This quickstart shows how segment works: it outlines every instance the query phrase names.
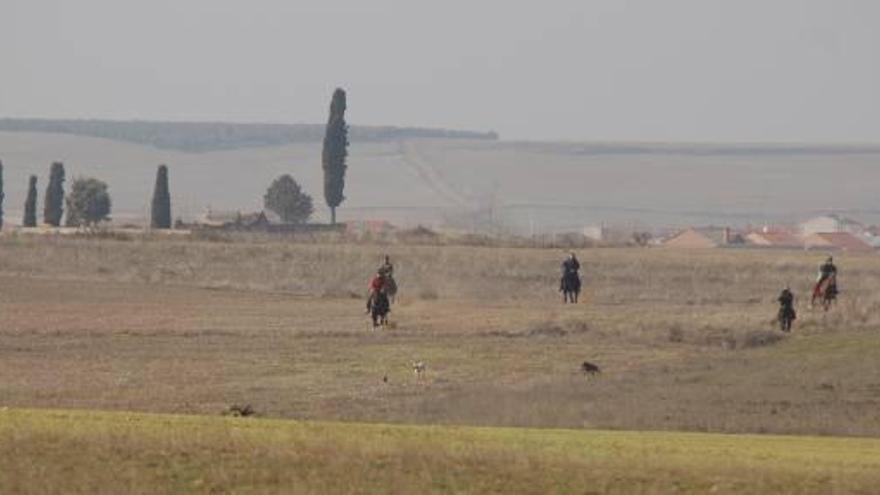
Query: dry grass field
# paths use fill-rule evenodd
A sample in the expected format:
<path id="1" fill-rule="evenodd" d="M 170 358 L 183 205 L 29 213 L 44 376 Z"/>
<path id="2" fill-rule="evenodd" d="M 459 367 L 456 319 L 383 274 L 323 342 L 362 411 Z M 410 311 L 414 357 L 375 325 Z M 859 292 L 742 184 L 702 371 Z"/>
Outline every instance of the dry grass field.
<path id="1" fill-rule="evenodd" d="M 0 410 L 0 493 L 106 493 L 110 494 L 199 493 L 588 493 L 784 493 L 788 494 L 875 493 L 880 479 L 880 443 L 877 439 L 703 434 L 698 433 L 582 431 L 301 422 L 255 419 L 53 410 Z"/>
<path id="2" fill-rule="evenodd" d="M 0 406 L 95 409 L 218 415 L 234 404 L 250 404 L 263 417 L 403 423 L 837 435 L 880 435 L 880 293 L 880 258 L 840 255 L 842 298 L 830 313 L 809 310 L 804 300 L 822 254 L 778 251 L 725 251 L 685 252 L 654 249 L 597 249 L 580 252 L 587 288 L 580 305 L 564 307 L 556 290 L 560 251 L 535 249 L 253 242 L 231 243 L 162 239 L 116 240 L 10 236 L 0 239 Z M 388 330 L 373 333 L 362 310 L 366 281 L 385 251 L 391 255 L 402 291 Z M 775 296 L 787 281 L 799 296 L 799 319 L 791 336 L 774 330 Z M 603 374 L 589 380 L 578 372 L 584 359 L 600 365 Z M 416 359 L 428 363 L 425 378 L 417 380 L 409 365 Z"/>

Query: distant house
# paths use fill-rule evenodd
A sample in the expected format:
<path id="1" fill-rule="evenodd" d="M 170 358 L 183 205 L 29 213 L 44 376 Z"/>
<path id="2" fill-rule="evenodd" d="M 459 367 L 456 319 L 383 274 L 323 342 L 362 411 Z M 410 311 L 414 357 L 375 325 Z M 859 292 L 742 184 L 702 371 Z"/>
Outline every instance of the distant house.
<path id="1" fill-rule="evenodd" d="M 866 228 L 864 232 L 860 236 L 860 238 L 875 248 L 880 248 L 880 227 L 874 226 L 873 225 Z"/>
<path id="2" fill-rule="evenodd" d="M 863 240 L 859 236 L 846 232 L 833 232 L 829 233 L 816 233 L 809 235 L 804 238 L 804 247 L 807 249 L 829 250 L 851 252 L 873 252 L 873 247 L 869 243 Z"/>
<path id="3" fill-rule="evenodd" d="M 202 227 L 232 229 L 256 229 L 268 227 L 270 223 L 265 212 L 243 213 L 239 211 L 216 211 L 208 210 L 196 220 L 197 225 Z"/>
<path id="4" fill-rule="evenodd" d="M 668 247 L 690 249 L 697 249 L 726 247 L 745 244 L 742 236 L 725 227 L 701 227 L 699 228 L 689 228 L 682 231 L 666 240 L 663 245 Z"/>
<path id="5" fill-rule="evenodd" d="M 383 220 L 365 220 L 363 221 L 353 221 L 345 223 L 345 231 L 347 235 L 358 236 L 368 235 L 381 237 L 390 234 L 394 231 L 394 227 L 390 222 Z"/>
<path id="6" fill-rule="evenodd" d="M 866 233 L 859 236 L 860 239 L 876 249 L 880 249 L 880 238 L 876 235 L 870 233 Z"/>
<path id="7" fill-rule="evenodd" d="M 787 230 L 779 229 L 765 228 L 761 230 L 751 232 L 745 235 L 745 241 L 750 245 L 755 247 L 774 248 L 802 248 L 804 245 L 802 238 Z"/>
<path id="8" fill-rule="evenodd" d="M 803 235 L 807 236 L 818 233 L 824 233 L 845 232 L 853 234 L 860 234 L 865 231 L 865 226 L 859 222 L 852 219 L 835 214 L 830 214 L 812 218 L 800 224 L 800 229 Z"/>
<path id="9" fill-rule="evenodd" d="M 592 226 L 584 227 L 583 232 L 584 237 L 591 240 L 596 241 L 602 241 L 607 239 L 608 233 L 607 229 L 602 225 L 597 226 Z"/>

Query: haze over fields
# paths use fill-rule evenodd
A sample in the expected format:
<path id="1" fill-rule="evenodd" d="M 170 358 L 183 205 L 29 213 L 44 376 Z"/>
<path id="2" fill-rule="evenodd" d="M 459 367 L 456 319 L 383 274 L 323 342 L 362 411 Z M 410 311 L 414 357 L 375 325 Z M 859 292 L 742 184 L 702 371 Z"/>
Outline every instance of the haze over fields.
<path id="1" fill-rule="evenodd" d="M 454 135 L 397 134 L 372 140 L 353 132 L 345 200 L 339 219 L 386 219 L 399 224 L 531 232 L 574 230 L 599 223 L 648 228 L 713 223 L 737 225 L 796 220 L 833 209 L 871 223 L 880 221 L 873 185 L 880 176 L 880 63 L 876 53 L 880 4 L 866 0 L 821 1 L 679 0 L 668 2 L 600 0 L 553 0 L 549 2 L 361 2 L 197 0 L 130 5 L 108 0 L 36 2 L 13 0 L 0 4 L 0 60 L 4 60 L 0 118 L 103 119 L 126 121 L 266 123 L 267 138 L 209 146 L 197 141 L 177 150 L 158 141 L 122 142 L 83 136 L 0 132 L 0 156 L 7 168 L 7 218 L 16 221 L 28 173 L 40 173 L 42 191 L 50 161 L 64 160 L 69 176 L 92 175 L 109 182 L 116 220 L 133 221 L 144 215 L 156 165 L 169 164 L 175 215 L 189 220 L 206 209 L 257 210 L 270 179 L 290 172 L 321 205 L 320 131 L 334 87 L 344 87 L 349 96 L 346 118 L 350 125 L 477 130 L 483 137 Z M 279 122 L 300 123 L 310 139 L 278 140 Z M 324 220 L 327 212 L 319 207 L 316 220 Z"/>
<path id="2" fill-rule="evenodd" d="M 738 225 L 796 221 L 815 213 L 831 210 L 847 213 L 865 221 L 880 221 L 876 184 L 880 183 L 880 146 L 672 144 L 511 142 L 480 139 L 394 139 L 351 142 L 345 202 L 340 210 L 340 219 L 386 219 L 403 226 L 424 225 L 470 229 L 493 226 L 518 233 L 576 230 L 601 223 L 646 229 L 714 223 Z M 40 196 L 45 187 L 51 161 L 64 160 L 69 178 L 79 175 L 99 177 L 108 183 L 114 202 L 114 217 L 120 221 L 138 222 L 147 215 L 156 166 L 165 162 L 170 168 L 174 216 L 189 220 L 209 209 L 252 211 L 262 209 L 262 196 L 273 177 L 290 172 L 317 201 L 316 221 L 328 219 L 322 196 L 321 145 L 318 141 L 193 153 L 98 138 L 60 134 L 0 132 L 0 148 L 5 166 L 7 222 L 20 222 L 28 174 L 38 174 Z"/>

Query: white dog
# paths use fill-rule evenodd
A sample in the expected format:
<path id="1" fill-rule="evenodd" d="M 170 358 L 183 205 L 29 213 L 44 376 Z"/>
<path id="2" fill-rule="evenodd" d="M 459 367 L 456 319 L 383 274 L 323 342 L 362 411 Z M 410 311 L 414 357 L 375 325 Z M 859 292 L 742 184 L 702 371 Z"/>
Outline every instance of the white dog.
<path id="1" fill-rule="evenodd" d="M 426 364 L 422 361 L 414 361 L 412 364 L 413 373 L 414 372 L 418 379 L 421 379 L 423 375 L 426 371 Z"/>

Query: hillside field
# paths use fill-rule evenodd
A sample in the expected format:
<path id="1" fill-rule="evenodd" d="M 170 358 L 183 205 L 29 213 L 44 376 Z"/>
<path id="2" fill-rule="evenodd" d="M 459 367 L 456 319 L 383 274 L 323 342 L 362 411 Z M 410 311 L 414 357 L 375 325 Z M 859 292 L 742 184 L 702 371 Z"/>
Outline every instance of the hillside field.
<path id="1" fill-rule="evenodd" d="M 880 263 L 874 255 L 839 255 L 841 301 L 829 313 L 810 309 L 805 299 L 823 253 L 737 250 L 592 249 L 581 251 L 585 289 L 580 305 L 563 305 L 557 289 L 561 250 L 549 249 L 283 242 L 255 239 L 230 242 L 144 237 L 103 238 L 6 235 L 0 238 L 0 408 L 0 464 L 19 466 L 0 474 L 0 487 L 33 486 L 35 492 L 57 491 L 66 477 L 79 492 L 92 492 L 96 482 L 150 492 L 150 482 L 200 493 L 253 485 L 256 492 L 302 482 L 306 492 L 398 486 L 429 487 L 439 491 L 583 492 L 582 486 L 596 486 L 597 492 L 702 493 L 715 486 L 723 492 L 867 492 L 876 480 L 876 442 L 851 438 L 880 436 L 880 291 Z M 385 252 L 391 256 L 401 292 L 388 329 L 372 331 L 364 311 L 365 283 Z M 798 296 L 799 318 L 791 335 L 774 329 L 775 296 L 789 282 Z M 232 405 L 251 405 L 259 418 L 220 419 Z M 578 368 L 585 359 L 602 367 L 602 374 L 587 379 Z M 119 470 L 92 471 L 101 459 L 121 463 Z M 410 364 L 418 359 L 428 364 L 424 378 L 415 377 Z M 695 433 L 736 433 L 762 436 L 702 436 Z M 184 416 L 142 416 L 139 412 Z"/>
<path id="2" fill-rule="evenodd" d="M 821 255 L 799 252 L 715 251 L 690 253 L 658 249 L 598 249 L 582 251 L 585 289 L 580 305 L 562 305 L 557 289 L 558 264 L 564 254 L 556 250 L 435 246 L 221 242 L 157 239 L 123 241 L 6 236 L 0 245 L 0 404 L 18 407 L 88 408 L 217 415 L 231 405 L 249 403 L 263 416 L 389 422 L 854 435 L 880 435 L 880 338 L 880 297 L 877 286 L 880 264 L 875 256 L 840 257 L 842 298 L 830 313 L 810 309 L 805 298 Z M 364 312 L 365 283 L 385 251 L 394 261 L 401 292 L 391 316 L 393 328 L 373 333 Z M 789 282 L 798 296 L 799 318 L 791 335 L 774 330 L 775 296 Z M 602 378 L 587 380 L 578 371 L 585 359 L 603 369 Z M 409 365 L 419 359 L 429 364 L 425 378 L 417 382 Z"/>

